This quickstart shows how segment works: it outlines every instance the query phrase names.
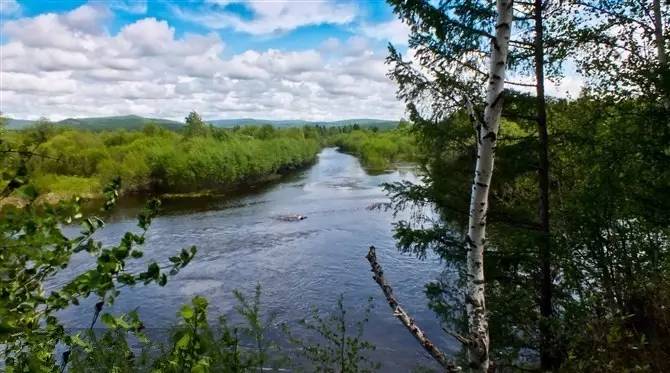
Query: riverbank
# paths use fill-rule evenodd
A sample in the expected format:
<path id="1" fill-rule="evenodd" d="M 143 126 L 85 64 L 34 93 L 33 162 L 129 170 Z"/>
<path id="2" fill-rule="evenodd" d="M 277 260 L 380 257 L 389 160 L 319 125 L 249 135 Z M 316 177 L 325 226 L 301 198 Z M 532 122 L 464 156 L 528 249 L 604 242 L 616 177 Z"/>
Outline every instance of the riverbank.
<path id="1" fill-rule="evenodd" d="M 11 169 L 23 162 L 26 166 L 30 190 L 19 190 L 1 203 L 20 205 L 37 194 L 38 202 L 51 203 L 77 196 L 86 199 L 101 199 L 103 187 L 117 177 L 121 178 L 121 195 L 140 194 L 170 197 L 224 193 L 250 185 L 268 182 L 311 165 L 323 146 L 318 133 L 300 128 L 283 129 L 248 127 L 228 130 L 214 129 L 204 135 L 196 136 L 150 127 L 142 131 L 122 131 L 92 132 L 48 127 L 12 133 L 5 137 L 12 148 L 29 147 L 33 149 L 31 156 L 2 159 L 4 167 Z"/>
<path id="2" fill-rule="evenodd" d="M 384 172 L 391 168 L 394 164 L 412 162 L 418 160 L 418 150 L 414 137 L 407 128 L 400 128 L 390 131 L 380 132 L 365 130 L 359 130 L 338 134 L 329 139 L 330 143 L 338 147 L 342 151 L 357 157 L 368 171 L 375 173 Z"/>
<path id="3" fill-rule="evenodd" d="M 137 195 L 157 196 L 164 199 L 219 195 L 224 195 L 250 186 L 269 182 L 313 164 L 317 153 L 326 146 L 337 146 L 343 152 L 356 156 L 368 172 L 377 173 L 386 172 L 396 164 L 415 161 L 418 153 L 414 138 L 406 126 L 384 132 L 348 127 L 326 129 L 311 127 L 278 129 L 271 127 L 245 127 L 230 129 L 210 128 L 197 135 L 148 126 L 142 131 L 115 130 L 99 132 L 85 131 L 44 125 L 23 131 L 11 131 L 3 133 L 3 140 L 12 148 L 33 148 L 31 155 L 23 159 L 19 156 L 2 159 L 3 166 L 8 169 L 17 168 L 22 161 L 26 166 L 29 186 L 0 201 L 0 208 L 4 205 L 25 206 L 35 195 L 38 203 L 55 203 L 75 197 L 93 201 L 103 198 L 103 188 L 118 176 L 121 180 L 120 196 Z"/>
<path id="4" fill-rule="evenodd" d="M 121 191 L 120 195 L 123 199 L 132 198 L 144 200 L 151 197 L 157 197 L 162 200 L 192 199 L 203 198 L 228 198 L 240 195 L 252 190 L 261 189 L 290 177 L 307 169 L 315 164 L 315 158 L 300 165 L 288 169 L 284 169 L 279 172 L 249 180 L 245 180 L 232 184 L 222 185 L 215 189 L 210 189 L 197 191 L 176 193 L 153 191 L 149 189 L 145 189 L 140 191 Z M 77 193 L 73 191 L 64 191 L 60 192 L 49 192 L 44 194 L 40 194 L 34 201 L 37 205 L 46 204 L 54 204 L 77 197 L 89 208 L 99 208 L 104 198 L 102 191 L 98 192 Z M 13 206 L 21 208 L 25 207 L 31 201 L 27 196 L 19 195 L 14 195 L 0 200 L 0 210 L 5 206 Z"/>

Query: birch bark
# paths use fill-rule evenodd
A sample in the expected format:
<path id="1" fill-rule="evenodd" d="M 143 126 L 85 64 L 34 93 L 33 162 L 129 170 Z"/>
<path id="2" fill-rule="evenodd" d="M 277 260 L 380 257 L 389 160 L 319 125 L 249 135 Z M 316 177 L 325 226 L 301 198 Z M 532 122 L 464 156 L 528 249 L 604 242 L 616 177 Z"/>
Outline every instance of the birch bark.
<path id="1" fill-rule="evenodd" d="M 499 129 L 509 41 L 513 17 L 513 0 L 496 0 L 497 14 L 495 36 L 491 43 L 491 51 L 487 92 L 487 99 L 483 123 L 478 124 L 477 138 L 477 159 L 473 185 L 472 186 L 468 230 L 466 238 L 467 250 L 467 267 L 466 308 L 469 330 L 468 357 L 470 368 L 473 372 L 486 372 L 489 367 L 489 341 L 488 324 L 485 305 L 483 256 L 486 239 L 486 218 L 488 207 L 489 186 L 492 178 L 497 135 Z"/>

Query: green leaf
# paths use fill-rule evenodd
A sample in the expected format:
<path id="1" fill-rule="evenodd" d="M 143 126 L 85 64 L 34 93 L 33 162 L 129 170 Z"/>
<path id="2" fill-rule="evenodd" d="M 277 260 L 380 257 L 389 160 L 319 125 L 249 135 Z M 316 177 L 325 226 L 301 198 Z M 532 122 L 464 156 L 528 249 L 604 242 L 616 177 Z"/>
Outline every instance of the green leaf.
<path id="1" fill-rule="evenodd" d="M 193 318 L 194 314 L 193 308 L 192 307 L 188 305 L 183 305 L 180 312 L 181 317 L 185 320 L 189 320 Z"/>
<path id="2" fill-rule="evenodd" d="M 132 250 L 130 254 L 132 258 L 136 258 L 134 259 L 141 258 L 143 256 L 143 252 L 142 252 L 138 250 Z"/>
<path id="3" fill-rule="evenodd" d="M 204 310 L 208 306 L 208 302 L 206 298 L 201 296 L 197 296 L 193 298 L 192 302 L 196 309 L 200 310 Z"/>
<path id="4" fill-rule="evenodd" d="M 191 338 L 189 334 L 184 334 L 177 342 L 176 344 L 176 348 L 182 350 L 187 349 Z"/>
<path id="5" fill-rule="evenodd" d="M 160 277 L 158 281 L 159 286 L 165 286 L 167 283 L 167 276 L 164 272 Z"/>
<path id="6" fill-rule="evenodd" d="M 114 317 L 110 314 L 108 313 L 104 313 L 100 318 L 103 323 L 107 326 L 111 328 L 115 328 L 116 326 L 116 321 Z"/>

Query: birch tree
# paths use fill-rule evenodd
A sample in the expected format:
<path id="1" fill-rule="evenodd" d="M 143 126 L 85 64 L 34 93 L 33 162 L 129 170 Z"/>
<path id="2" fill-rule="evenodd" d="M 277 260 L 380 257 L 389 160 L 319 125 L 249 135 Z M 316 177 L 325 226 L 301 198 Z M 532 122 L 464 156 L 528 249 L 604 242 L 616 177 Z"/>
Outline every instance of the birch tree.
<path id="1" fill-rule="evenodd" d="M 489 188 L 492 179 L 496 144 L 503 104 L 503 98 L 510 38 L 513 19 L 513 2 L 509 0 L 497 0 L 494 8 L 490 2 L 443 1 L 437 6 L 421 1 L 390 1 L 399 17 L 411 27 L 410 47 L 415 50 L 414 63 L 405 61 L 397 50 L 391 46 L 388 61 L 393 67 L 392 78 L 399 84 L 398 96 L 406 101 L 411 117 L 417 119 L 427 115 L 436 121 L 467 107 L 474 128 L 477 157 L 470 199 L 468 231 L 464 235 L 467 254 L 465 301 L 468 324 L 467 336 L 457 336 L 467 349 L 469 369 L 476 372 L 486 372 L 489 367 L 489 336 L 485 297 L 484 258 Z M 493 16 L 489 18 L 479 17 L 481 11 Z"/>
<path id="2" fill-rule="evenodd" d="M 512 0 L 498 0 L 496 4 L 497 15 L 495 27 L 495 36 L 492 41 L 489 69 L 488 87 L 483 122 L 479 123 L 473 118 L 477 131 L 477 159 L 474 180 L 472 186 L 468 232 L 466 236 L 467 250 L 467 279 L 466 302 L 469 330 L 468 354 L 470 367 L 475 371 L 487 372 L 489 365 L 489 334 L 485 303 L 484 254 L 486 239 L 486 217 L 489 199 L 489 189 L 492 179 L 496 144 L 503 102 L 502 98 L 506 73 L 507 57 L 512 24 L 513 8 Z"/>

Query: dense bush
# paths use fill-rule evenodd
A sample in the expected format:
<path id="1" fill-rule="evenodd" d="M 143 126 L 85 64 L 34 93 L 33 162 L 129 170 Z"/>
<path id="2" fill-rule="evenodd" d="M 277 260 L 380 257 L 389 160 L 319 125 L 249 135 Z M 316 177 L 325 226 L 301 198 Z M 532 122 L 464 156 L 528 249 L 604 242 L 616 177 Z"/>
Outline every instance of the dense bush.
<path id="1" fill-rule="evenodd" d="M 375 171 L 381 171 L 387 169 L 392 163 L 402 161 L 414 161 L 417 159 L 418 149 L 414 138 L 409 132 L 408 128 L 401 123 L 400 127 L 394 130 L 381 132 L 373 130 L 360 129 L 346 132 L 333 136 L 331 140 L 335 145 L 339 146 L 342 150 L 355 155 L 360 158 L 364 166 Z"/>
<path id="2" fill-rule="evenodd" d="M 56 129 L 47 125 L 27 131 L 12 133 L 9 140 L 15 144 L 34 143 L 33 139 L 41 132 L 44 141 L 33 150 L 42 156 L 30 158 L 27 164 L 28 171 L 39 193 L 56 193 L 64 196 L 77 194 L 89 196 L 100 190 L 101 186 L 120 176 L 124 181 L 123 192 L 144 191 L 167 192 L 187 192 L 226 188 L 241 183 L 258 181 L 268 176 L 299 167 L 313 161 L 320 147 L 319 136 L 299 128 L 281 129 L 248 127 L 228 130 L 200 127 L 182 134 L 150 125 L 142 131 L 129 131 L 121 130 L 94 132 L 62 128 Z"/>

